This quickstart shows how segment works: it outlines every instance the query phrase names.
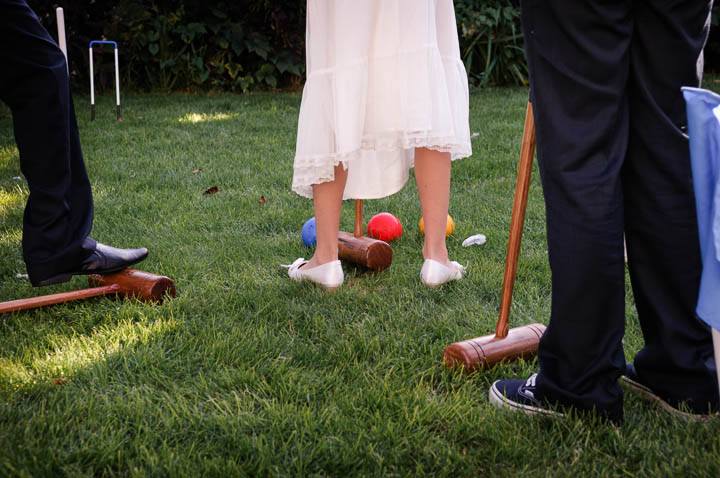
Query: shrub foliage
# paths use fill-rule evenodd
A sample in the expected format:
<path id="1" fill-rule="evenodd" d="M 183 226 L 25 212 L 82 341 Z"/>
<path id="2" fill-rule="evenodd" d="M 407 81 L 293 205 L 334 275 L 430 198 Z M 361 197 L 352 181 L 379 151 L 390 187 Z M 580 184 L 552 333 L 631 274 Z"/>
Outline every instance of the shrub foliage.
<path id="1" fill-rule="evenodd" d="M 519 9 L 508 1 L 464 0 L 455 2 L 459 36 L 461 41 L 461 54 L 470 78 L 472 82 L 481 86 L 492 85 L 523 84 L 527 83 L 527 69 L 523 49 Z"/>
<path id="2" fill-rule="evenodd" d="M 90 39 L 113 39 L 120 42 L 123 84 L 135 89 L 158 90 L 210 90 L 245 91 L 257 89 L 292 88 L 301 84 L 304 71 L 305 0 L 28 0 L 54 35 L 56 30 L 54 9 L 59 4 L 65 8 L 73 80 L 77 86 L 88 84 L 87 43 Z M 527 83 L 527 68 L 524 57 L 518 7 L 509 0 L 455 0 L 462 55 L 472 84 L 481 86 L 492 85 L 523 84 Z M 111 84 L 112 56 L 98 52 L 100 82 Z M 720 62 L 720 49 L 716 36 L 712 35 L 706 52 L 709 68 Z M 718 24 L 718 13 L 714 10 L 713 25 Z"/>
<path id="3" fill-rule="evenodd" d="M 119 41 L 122 61 L 121 70 L 123 84 L 133 88 L 157 90 L 218 89 L 233 91 L 247 91 L 252 89 L 287 87 L 298 83 L 304 71 L 304 1 L 241 0 L 229 1 L 197 0 L 172 1 L 168 0 L 95 0 L 90 2 L 75 0 L 58 1 L 30 0 L 31 5 L 54 36 L 56 31 L 55 6 L 64 7 L 73 81 L 88 84 L 87 44 L 90 39 L 110 39 Z M 98 71 L 112 71 L 112 55 L 97 52 Z"/>

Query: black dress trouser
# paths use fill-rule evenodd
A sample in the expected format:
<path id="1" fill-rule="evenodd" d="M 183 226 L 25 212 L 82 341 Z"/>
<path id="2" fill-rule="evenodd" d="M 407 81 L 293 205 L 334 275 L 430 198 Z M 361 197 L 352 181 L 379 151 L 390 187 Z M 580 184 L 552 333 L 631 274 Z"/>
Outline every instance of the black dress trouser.
<path id="1" fill-rule="evenodd" d="M 622 414 L 622 391 L 617 382 L 625 367 L 623 346 L 625 302 L 623 238 L 625 233 L 631 281 L 645 345 L 633 361 L 640 380 L 664 396 L 701 406 L 719 401 L 710 330 L 697 319 L 694 311 L 698 295 L 701 263 L 681 86 L 698 86 L 702 70 L 701 59 L 709 24 L 711 0 L 522 0 L 522 15 L 537 130 L 537 151 L 546 204 L 549 259 L 552 273 L 552 316 L 539 350 L 540 371 L 536 383 L 539 395 L 548 400 L 616 417 Z"/>
<path id="2" fill-rule="evenodd" d="M 22 171 L 28 183 L 30 192 L 24 216 L 23 233 L 23 254 L 31 281 L 36 282 L 77 267 L 94 248 L 94 241 L 88 238 L 92 225 L 93 211 L 91 188 L 84 165 L 70 92 L 65 56 L 24 0 L 0 0 L 0 98 L 11 110 Z"/>

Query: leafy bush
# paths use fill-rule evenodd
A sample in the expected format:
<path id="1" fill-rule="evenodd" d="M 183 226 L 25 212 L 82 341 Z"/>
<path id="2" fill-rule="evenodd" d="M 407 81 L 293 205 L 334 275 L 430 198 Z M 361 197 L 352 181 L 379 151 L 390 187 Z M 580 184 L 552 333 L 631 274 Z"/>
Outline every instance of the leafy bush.
<path id="1" fill-rule="evenodd" d="M 223 2 L 202 0 L 169 1 L 127 0 L 113 1 L 97 0 L 90 2 L 64 1 L 73 81 L 86 85 L 88 80 L 87 41 L 103 38 L 117 40 L 120 44 L 122 83 L 133 88 L 157 90 L 218 89 L 233 91 L 246 91 L 259 88 L 284 88 L 298 85 L 304 72 L 305 1 L 244 0 Z M 55 35 L 55 1 L 31 0 L 30 4 L 41 16 L 48 29 Z M 98 50 L 96 60 L 100 65 L 100 82 L 111 83 L 112 57 Z"/>
<path id="2" fill-rule="evenodd" d="M 461 54 L 471 81 L 480 86 L 514 84 L 526 84 L 528 75 L 523 49 L 522 34 L 520 26 L 520 12 L 518 7 L 512 5 L 509 0 L 462 0 L 455 2 L 461 48 Z"/>
<path id="3" fill-rule="evenodd" d="M 130 16 L 133 20 L 116 24 L 118 37 L 132 49 L 128 57 L 128 75 L 133 78 L 142 78 L 146 88 L 168 90 L 172 89 L 205 88 L 246 91 L 256 87 L 273 88 L 296 83 L 304 71 L 304 54 L 298 24 L 302 23 L 304 12 L 299 7 L 293 11 L 265 2 L 257 2 L 251 15 L 239 13 L 237 4 L 219 2 L 213 7 L 191 7 L 186 2 L 170 9 L 154 4 L 147 9 Z M 126 0 L 128 4 L 136 3 Z"/>
<path id="4" fill-rule="evenodd" d="M 73 83 L 84 88 L 88 81 L 87 42 L 91 39 L 115 39 L 121 43 L 122 81 L 126 87 L 154 90 L 216 89 L 235 91 L 299 87 L 304 73 L 305 0 L 89 0 L 65 0 L 60 3 L 65 7 Z M 466 65 L 471 83 L 480 86 L 491 85 L 526 84 L 528 75 L 524 54 L 518 7 L 509 0 L 455 0 L 462 59 Z M 31 5 L 42 17 L 49 30 L 54 34 L 56 0 L 29 0 Z M 720 65 L 720 32 L 715 28 L 706 49 L 706 70 L 716 71 Z M 99 83 L 112 84 L 112 56 L 98 51 Z M 718 7 L 713 8 L 713 26 L 720 24 Z"/>
<path id="5" fill-rule="evenodd" d="M 210 2 L 206 0 L 143 0 L 95 1 L 66 0 L 63 4 L 65 9 L 73 80 L 76 86 L 88 84 L 87 43 L 90 39 L 108 38 L 119 41 L 121 46 L 123 84 L 132 88 L 155 90 L 218 89 L 233 91 L 245 91 L 257 89 L 298 87 L 302 82 L 304 67 L 305 0 L 250 0 Z M 528 73 L 523 56 L 518 9 L 507 0 L 455 0 L 462 53 L 472 83 L 479 85 L 524 84 Z M 39 12 L 51 32 L 55 31 L 55 0 L 30 0 L 31 6 Z M 97 51 L 99 83 L 112 86 L 112 55 Z"/>

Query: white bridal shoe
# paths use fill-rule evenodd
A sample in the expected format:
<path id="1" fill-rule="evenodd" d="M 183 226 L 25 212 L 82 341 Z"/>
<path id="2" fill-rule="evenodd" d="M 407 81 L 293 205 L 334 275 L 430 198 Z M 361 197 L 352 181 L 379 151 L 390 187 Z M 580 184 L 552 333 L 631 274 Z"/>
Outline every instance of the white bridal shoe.
<path id="1" fill-rule="evenodd" d="M 426 259 L 421 270 L 421 280 L 423 284 L 431 288 L 438 287 L 450 281 L 462 279 L 465 273 L 465 268 L 457 262 L 453 261 L 446 265 L 440 262 L 430 259 Z"/>
<path id="2" fill-rule="evenodd" d="M 289 265 L 281 266 L 288 269 L 288 274 L 290 278 L 296 281 L 310 281 L 319 285 L 328 290 L 332 290 L 336 289 L 342 285 L 344 281 L 344 274 L 341 265 L 341 261 L 337 260 L 320 265 L 309 269 L 304 267 L 309 262 L 303 258 L 299 258 Z"/>

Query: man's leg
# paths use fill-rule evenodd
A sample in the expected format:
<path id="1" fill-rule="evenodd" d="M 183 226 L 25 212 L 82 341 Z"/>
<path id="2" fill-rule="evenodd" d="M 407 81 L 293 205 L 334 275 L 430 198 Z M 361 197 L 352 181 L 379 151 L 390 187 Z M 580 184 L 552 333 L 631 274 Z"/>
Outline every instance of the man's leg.
<path id="1" fill-rule="evenodd" d="M 674 1 L 644 0 L 635 3 L 635 30 L 632 43 L 630 105 L 631 129 L 628 157 L 623 170 L 626 230 L 630 273 L 645 344 L 635 359 L 635 370 L 639 381 L 670 402 L 688 401 L 688 405 L 697 412 L 707 412 L 709 403 L 718 408 L 718 392 L 710 331 L 695 315 L 701 269 L 698 234 L 686 129 L 686 114 L 680 86 L 699 86 L 700 74 L 697 67 L 706 38 L 711 4 L 710 0 Z"/>
<path id="2" fill-rule="evenodd" d="M 88 238 L 92 225 L 93 210 L 91 189 L 83 161 L 76 122 L 70 95 L 65 57 L 24 0 L 0 0 L 0 62 L 3 66 L 0 76 L 0 97 L 12 110 L 15 135 L 19 151 L 22 171 L 28 182 L 30 193 L 24 217 L 23 245 L 24 255 L 31 281 L 35 283 L 79 265 L 95 248 L 94 240 Z"/>
<path id="3" fill-rule="evenodd" d="M 624 289 L 623 214 L 620 172 L 626 154 L 628 133 L 628 104 L 625 90 L 628 73 L 632 19 L 626 0 L 568 2 L 564 0 L 526 1 L 521 4 L 537 131 L 537 150 L 546 203 L 548 247 L 552 278 L 552 317 L 539 347 L 540 372 L 535 382 L 536 398 L 585 410 L 595 409 L 602 415 L 618 420 L 622 418 L 622 391 L 616 381 L 626 367 L 621 342 L 624 331 Z"/>

